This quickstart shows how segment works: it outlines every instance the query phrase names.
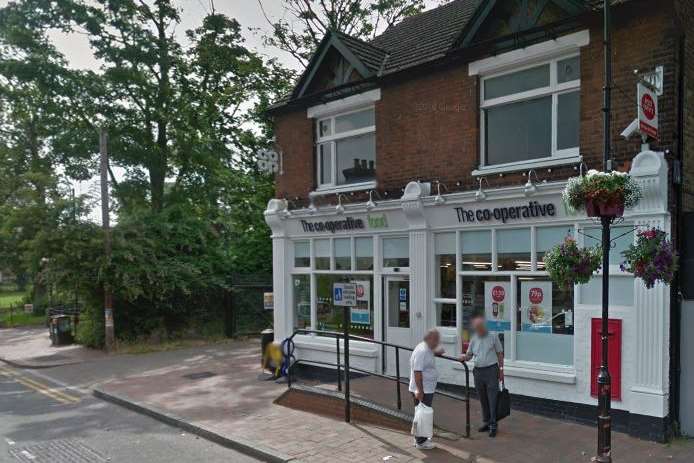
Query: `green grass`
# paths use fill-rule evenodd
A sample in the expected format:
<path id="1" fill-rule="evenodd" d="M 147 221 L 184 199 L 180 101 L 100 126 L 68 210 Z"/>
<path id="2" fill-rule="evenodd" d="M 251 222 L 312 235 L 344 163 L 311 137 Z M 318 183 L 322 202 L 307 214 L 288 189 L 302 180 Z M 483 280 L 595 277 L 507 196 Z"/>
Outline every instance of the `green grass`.
<path id="1" fill-rule="evenodd" d="M 22 309 L 15 309 L 15 311 L 11 313 L 8 309 L 0 309 L 0 327 L 7 328 L 15 327 L 38 326 L 43 326 L 46 322 L 46 317 L 42 315 L 37 315 L 24 313 Z"/>
<path id="2" fill-rule="evenodd" d="M 41 315 L 28 314 L 24 313 L 23 302 L 25 296 L 25 292 L 15 291 L 4 291 L 0 293 L 0 327 L 40 326 L 45 324 L 45 316 Z"/>
<path id="3" fill-rule="evenodd" d="M 9 308 L 11 306 L 18 307 L 22 305 L 22 302 L 25 296 L 25 292 L 15 291 L 10 291 L 8 292 L 0 292 L 0 310 Z"/>

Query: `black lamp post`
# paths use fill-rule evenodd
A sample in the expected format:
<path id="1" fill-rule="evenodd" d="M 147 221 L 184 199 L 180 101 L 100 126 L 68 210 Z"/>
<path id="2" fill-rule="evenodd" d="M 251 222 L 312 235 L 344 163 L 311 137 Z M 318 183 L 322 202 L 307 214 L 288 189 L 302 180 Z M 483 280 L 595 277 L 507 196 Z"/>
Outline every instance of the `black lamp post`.
<path id="1" fill-rule="evenodd" d="M 614 217 L 601 217 L 603 262 L 602 267 L 602 311 L 601 336 L 601 368 L 597 379 L 598 387 L 598 444 L 597 455 L 594 460 L 601 463 L 611 462 L 611 431 L 612 423 L 610 414 L 611 408 L 611 379 L 608 367 L 608 354 L 609 344 L 608 340 L 609 318 L 609 267 L 610 263 L 609 252 L 611 247 L 610 230 Z M 612 168 L 610 157 L 611 147 L 611 132 L 610 128 L 612 71 L 611 54 L 611 39 L 610 0 L 604 0 L 603 8 L 604 20 L 604 139 L 603 168 L 604 172 L 610 172 Z"/>

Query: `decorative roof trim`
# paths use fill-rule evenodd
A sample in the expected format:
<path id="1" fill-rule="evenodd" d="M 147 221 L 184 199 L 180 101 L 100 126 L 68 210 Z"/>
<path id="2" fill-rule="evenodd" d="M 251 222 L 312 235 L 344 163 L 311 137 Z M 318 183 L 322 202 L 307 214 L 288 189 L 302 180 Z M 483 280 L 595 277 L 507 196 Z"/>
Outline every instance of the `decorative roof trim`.
<path id="1" fill-rule="evenodd" d="M 454 42 L 453 48 L 467 48 L 472 44 L 477 34 L 497 3 L 497 0 L 487 0 L 481 3 L 471 20 L 467 23 L 458 40 Z M 542 0 L 532 22 L 526 26 L 530 28 L 534 27 L 545 7 L 550 3 L 554 3 L 571 16 L 580 14 L 587 10 L 586 6 L 577 0 Z"/>
<path id="2" fill-rule="evenodd" d="M 314 106 L 307 108 L 307 118 L 315 118 L 329 116 L 361 107 L 371 105 L 380 100 L 381 98 L 381 93 L 380 88 L 368 91 L 341 99 Z"/>
<path id="3" fill-rule="evenodd" d="M 293 95 L 293 99 L 299 98 L 304 96 L 317 72 L 331 47 L 336 49 L 356 70 L 364 79 L 372 76 L 373 74 L 342 41 L 335 32 L 329 31 L 319 46 L 300 81 L 297 87 L 298 92 Z"/>
<path id="4" fill-rule="evenodd" d="M 590 42 L 590 34 L 588 29 L 580 31 L 556 38 L 556 39 L 532 45 L 522 49 L 518 49 L 495 56 L 468 63 L 468 71 L 470 76 L 502 71 L 508 69 L 533 61 L 546 59 L 572 51 L 588 45 Z"/>

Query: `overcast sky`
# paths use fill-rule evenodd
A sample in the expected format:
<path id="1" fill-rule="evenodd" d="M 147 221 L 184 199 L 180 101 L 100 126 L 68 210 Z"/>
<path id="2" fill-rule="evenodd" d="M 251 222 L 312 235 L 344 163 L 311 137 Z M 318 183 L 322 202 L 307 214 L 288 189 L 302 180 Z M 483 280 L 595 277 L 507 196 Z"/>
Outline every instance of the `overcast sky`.
<path id="1" fill-rule="evenodd" d="M 237 19 L 243 28 L 247 46 L 266 56 L 277 57 L 284 65 L 297 69 L 301 68 L 299 63 L 289 55 L 274 48 L 268 48 L 263 45 L 263 36 L 269 33 L 270 28 L 262 12 L 257 0 L 214 0 L 216 11 Z M 72 67 L 83 69 L 95 69 L 100 65 L 94 58 L 85 36 L 78 34 L 65 34 L 56 32 L 51 35 L 56 46 L 68 59 Z M 181 24 L 177 27 L 176 32 L 181 40 L 184 40 L 185 31 L 200 26 L 203 17 L 210 12 L 210 0 L 174 0 L 175 4 L 181 9 Z M 280 0 L 262 0 L 265 13 L 273 20 L 288 17 Z M 96 180 L 82 182 L 75 182 L 75 188 L 78 195 L 89 192 L 97 194 L 98 184 Z M 443 0 L 426 0 L 427 7 L 431 7 L 440 4 Z M 122 178 L 123 172 L 117 165 L 114 169 L 117 177 Z M 100 217 L 96 209 L 93 215 L 94 222 L 100 222 Z M 10 0 L 0 0 L 0 7 L 6 6 Z"/>
<path id="2" fill-rule="evenodd" d="M 262 37 L 267 34 L 270 29 L 257 0 L 214 0 L 215 9 L 219 12 L 237 19 L 243 28 L 248 47 L 268 56 L 274 56 L 287 66 L 298 68 L 298 63 L 289 55 L 274 48 L 268 48 L 264 46 Z M 94 59 L 85 37 L 77 34 L 71 34 L 53 33 L 53 38 L 58 49 L 65 54 L 74 68 L 95 68 L 99 65 Z M 203 17 L 210 12 L 210 0 L 174 0 L 175 4 L 181 9 L 181 23 L 177 28 L 177 33 L 182 39 L 186 30 L 193 29 L 201 23 Z M 265 11 L 270 18 L 276 20 L 287 16 L 280 0 L 261 0 Z M 426 0 L 426 4 L 430 7 L 439 4 L 441 0 Z M 0 7 L 7 5 L 10 0 L 0 0 Z"/>

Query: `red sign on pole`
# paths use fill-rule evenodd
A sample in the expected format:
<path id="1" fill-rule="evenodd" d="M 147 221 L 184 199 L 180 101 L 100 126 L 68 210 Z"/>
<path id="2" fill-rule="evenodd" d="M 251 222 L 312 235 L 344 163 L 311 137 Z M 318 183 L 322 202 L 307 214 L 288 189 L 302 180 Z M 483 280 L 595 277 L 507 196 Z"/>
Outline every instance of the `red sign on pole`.
<path id="1" fill-rule="evenodd" d="M 638 96 L 638 115 L 640 132 L 644 135 L 655 139 L 659 139 L 659 131 L 658 98 L 656 92 L 643 83 L 639 83 L 637 92 Z"/>

